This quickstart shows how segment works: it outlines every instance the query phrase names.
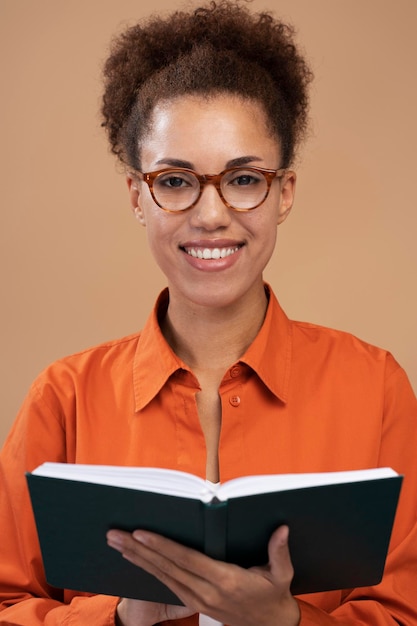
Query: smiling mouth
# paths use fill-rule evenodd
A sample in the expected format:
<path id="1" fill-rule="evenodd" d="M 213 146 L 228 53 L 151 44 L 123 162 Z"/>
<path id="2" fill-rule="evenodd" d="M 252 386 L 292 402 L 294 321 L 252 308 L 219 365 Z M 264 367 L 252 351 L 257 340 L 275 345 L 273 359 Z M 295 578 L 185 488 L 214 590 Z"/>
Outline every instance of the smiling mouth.
<path id="1" fill-rule="evenodd" d="M 234 247 L 214 248 L 198 248 L 194 247 L 188 248 L 182 248 L 187 254 L 195 258 L 207 260 L 218 259 L 222 259 L 232 255 L 236 253 L 242 246 L 232 246 Z"/>

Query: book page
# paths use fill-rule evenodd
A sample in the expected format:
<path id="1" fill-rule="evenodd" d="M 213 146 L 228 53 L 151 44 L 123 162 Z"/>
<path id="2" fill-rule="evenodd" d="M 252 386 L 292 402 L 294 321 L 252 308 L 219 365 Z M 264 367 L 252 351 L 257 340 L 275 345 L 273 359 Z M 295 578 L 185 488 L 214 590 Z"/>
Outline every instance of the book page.
<path id="1" fill-rule="evenodd" d="M 45 477 L 79 481 L 140 490 L 169 495 L 199 499 L 205 502 L 211 501 L 215 494 L 218 486 L 197 476 L 184 472 L 162 468 L 144 467 L 114 466 L 79 464 L 55 463 L 47 462 L 35 469 L 31 474 Z"/>
<path id="2" fill-rule="evenodd" d="M 222 501 L 235 497 L 289 490 L 325 485 L 348 483 L 392 477 L 397 476 L 396 472 L 390 468 L 374 468 L 372 469 L 317 473 L 264 475 L 240 477 L 229 481 L 220 485 L 217 491 L 217 498 Z"/>
<path id="3" fill-rule="evenodd" d="M 222 623 L 215 620 L 214 619 L 200 613 L 199 618 L 199 626 L 224 626 Z"/>
<path id="4" fill-rule="evenodd" d="M 199 477 L 185 472 L 161 468 L 112 466 L 58 463 L 45 463 L 32 472 L 35 475 L 114 486 L 195 499 L 208 503 L 215 497 L 222 501 L 236 497 L 323 485 L 353 482 L 391 477 L 397 475 L 391 468 L 381 468 L 340 472 L 246 476 L 233 479 L 222 484 L 214 484 Z"/>

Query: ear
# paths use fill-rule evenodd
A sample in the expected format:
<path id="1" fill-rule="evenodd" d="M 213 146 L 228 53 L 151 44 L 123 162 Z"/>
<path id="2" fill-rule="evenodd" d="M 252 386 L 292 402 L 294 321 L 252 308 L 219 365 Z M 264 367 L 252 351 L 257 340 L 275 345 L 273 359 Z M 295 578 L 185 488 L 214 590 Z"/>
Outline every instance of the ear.
<path id="1" fill-rule="evenodd" d="M 126 180 L 129 192 L 130 198 L 131 208 L 134 215 L 138 220 L 142 226 L 146 226 L 144 214 L 142 209 L 140 205 L 140 193 L 138 185 L 138 181 L 129 174 L 126 176 Z"/>
<path id="2" fill-rule="evenodd" d="M 285 221 L 290 212 L 293 205 L 295 193 L 296 179 L 296 174 L 293 170 L 288 170 L 284 175 L 281 181 L 280 206 L 279 209 L 277 224 L 278 225 Z"/>

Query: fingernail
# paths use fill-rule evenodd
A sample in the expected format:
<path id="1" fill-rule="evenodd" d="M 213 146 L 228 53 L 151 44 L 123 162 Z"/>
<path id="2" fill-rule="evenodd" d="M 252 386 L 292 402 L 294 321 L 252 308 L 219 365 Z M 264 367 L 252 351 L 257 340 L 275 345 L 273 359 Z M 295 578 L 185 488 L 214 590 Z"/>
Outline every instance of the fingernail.
<path id="1" fill-rule="evenodd" d="M 137 542 L 145 544 L 147 543 L 147 538 L 145 534 L 141 531 L 139 530 L 135 530 L 137 531 L 134 531 L 132 536 Z"/>
<path id="2" fill-rule="evenodd" d="M 122 540 L 118 532 L 116 531 L 109 531 L 106 536 L 108 545 L 116 549 L 120 549 L 122 546 Z"/>
<path id="3" fill-rule="evenodd" d="M 288 543 L 289 535 L 289 530 L 288 526 L 283 526 L 282 539 L 282 544 L 284 544 Z"/>

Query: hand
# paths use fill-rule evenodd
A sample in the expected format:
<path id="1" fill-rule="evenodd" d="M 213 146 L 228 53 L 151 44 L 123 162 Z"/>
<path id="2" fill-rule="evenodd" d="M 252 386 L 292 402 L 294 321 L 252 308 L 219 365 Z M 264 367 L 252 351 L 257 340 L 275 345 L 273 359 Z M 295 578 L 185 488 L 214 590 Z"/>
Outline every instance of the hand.
<path id="1" fill-rule="evenodd" d="M 189 611 L 188 615 L 198 612 L 203 613 L 230 626 L 298 626 L 300 617 L 298 605 L 290 592 L 290 585 L 293 575 L 293 571 L 288 548 L 288 528 L 284 526 L 276 530 L 270 540 L 268 548 L 269 562 L 267 566 L 248 569 L 214 560 L 196 551 L 153 533 L 138 530 L 131 534 L 113 530 L 108 533 L 108 542 L 110 546 L 120 551 L 126 559 L 144 569 L 155 576 L 171 589 L 182 601 Z M 169 607 L 173 609 L 184 609 L 184 607 Z"/>

